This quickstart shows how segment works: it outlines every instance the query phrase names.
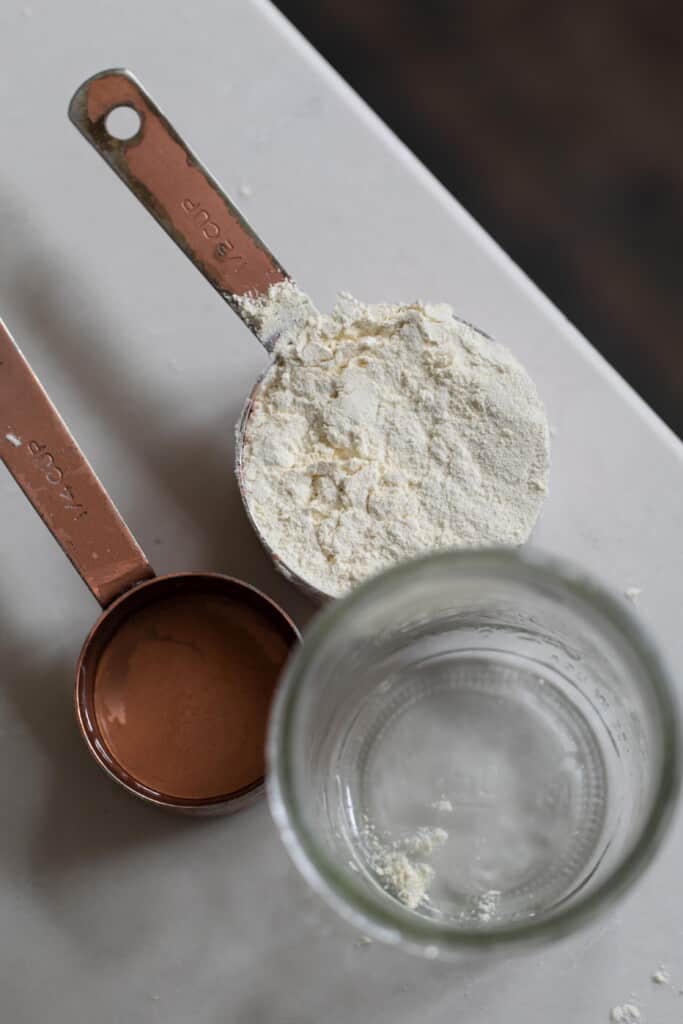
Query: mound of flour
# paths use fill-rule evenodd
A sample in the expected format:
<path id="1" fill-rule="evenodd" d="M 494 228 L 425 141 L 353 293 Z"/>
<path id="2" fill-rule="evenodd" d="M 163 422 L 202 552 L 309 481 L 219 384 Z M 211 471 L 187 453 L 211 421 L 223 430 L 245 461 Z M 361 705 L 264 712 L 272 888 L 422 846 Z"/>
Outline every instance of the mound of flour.
<path id="1" fill-rule="evenodd" d="M 289 282 L 273 286 L 266 297 L 242 300 L 243 310 L 264 340 L 274 340 L 274 363 L 265 376 L 249 416 L 243 451 L 242 475 L 249 508 L 266 541 L 290 569 L 323 592 L 335 597 L 389 564 L 433 549 L 520 544 L 527 539 L 538 515 L 546 489 L 549 461 L 549 432 L 544 410 L 531 379 L 509 351 L 456 318 L 448 305 L 365 305 L 343 294 L 330 315 L 320 314 L 304 294 Z"/>

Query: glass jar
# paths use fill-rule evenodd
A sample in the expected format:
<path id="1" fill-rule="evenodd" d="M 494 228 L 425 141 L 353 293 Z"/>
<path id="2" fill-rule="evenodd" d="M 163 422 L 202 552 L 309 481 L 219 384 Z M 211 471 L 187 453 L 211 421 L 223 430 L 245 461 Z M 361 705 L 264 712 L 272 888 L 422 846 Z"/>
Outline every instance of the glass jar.
<path id="1" fill-rule="evenodd" d="M 679 783 L 679 733 L 671 684 L 656 652 L 631 610 L 573 568 L 529 551 L 485 550 L 440 553 L 397 566 L 363 584 L 315 618 L 280 685 L 271 719 L 269 742 L 269 796 L 272 813 L 289 852 L 307 880 L 340 913 L 373 937 L 436 956 L 552 938 L 576 926 L 629 886 L 652 856 L 669 820 Z"/>

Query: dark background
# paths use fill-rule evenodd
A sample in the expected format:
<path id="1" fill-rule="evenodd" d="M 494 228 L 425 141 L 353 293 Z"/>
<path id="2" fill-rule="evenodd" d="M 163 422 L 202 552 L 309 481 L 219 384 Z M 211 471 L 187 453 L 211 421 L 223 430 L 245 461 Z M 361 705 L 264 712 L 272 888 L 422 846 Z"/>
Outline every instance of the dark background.
<path id="1" fill-rule="evenodd" d="M 660 1 L 582 0 L 560 5 L 537 0 L 278 0 L 279 7 L 679 435 L 683 433 L 683 349 L 681 326 L 683 306 L 683 4 Z"/>

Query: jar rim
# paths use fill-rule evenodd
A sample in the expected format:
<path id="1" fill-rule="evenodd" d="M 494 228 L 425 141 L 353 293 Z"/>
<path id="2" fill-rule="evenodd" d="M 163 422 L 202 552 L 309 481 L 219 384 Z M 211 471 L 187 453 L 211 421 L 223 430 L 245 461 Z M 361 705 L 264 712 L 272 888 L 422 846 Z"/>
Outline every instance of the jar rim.
<path id="1" fill-rule="evenodd" d="M 498 549 L 494 548 L 436 552 L 396 565 L 363 582 L 349 594 L 323 609 L 304 632 L 304 641 L 287 666 L 279 684 L 271 714 L 267 745 L 268 776 L 267 789 L 271 812 L 287 851 L 306 880 L 340 915 L 378 939 L 413 947 L 429 955 L 445 954 L 555 938 L 574 930 L 624 891 L 644 870 L 659 846 L 671 816 L 680 786 L 681 762 L 678 715 L 671 678 L 657 650 L 635 613 L 577 566 L 536 550 Z M 437 922 L 388 901 L 384 908 L 342 872 L 306 823 L 298 805 L 293 776 L 295 745 L 287 741 L 292 733 L 295 708 L 310 667 L 329 634 L 371 600 L 429 572 L 465 572 L 469 570 L 537 585 L 542 582 L 571 595 L 578 603 L 598 611 L 637 656 L 645 670 L 659 712 L 663 752 L 650 809 L 635 843 L 614 869 L 594 890 L 545 918 L 525 918 L 484 930 Z"/>

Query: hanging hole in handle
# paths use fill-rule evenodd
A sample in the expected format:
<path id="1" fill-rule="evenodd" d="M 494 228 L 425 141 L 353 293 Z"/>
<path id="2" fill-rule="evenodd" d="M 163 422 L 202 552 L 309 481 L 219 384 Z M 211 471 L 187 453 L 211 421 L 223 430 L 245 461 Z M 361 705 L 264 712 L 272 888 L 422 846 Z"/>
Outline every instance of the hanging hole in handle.
<path id="1" fill-rule="evenodd" d="M 122 105 L 110 110 L 105 119 L 105 128 L 110 136 L 120 141 L 128 141 L 135 137 L 140 130 L 142 121 L 138 112 L 130 106 Z"/>

